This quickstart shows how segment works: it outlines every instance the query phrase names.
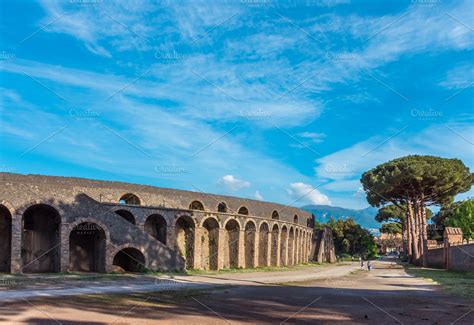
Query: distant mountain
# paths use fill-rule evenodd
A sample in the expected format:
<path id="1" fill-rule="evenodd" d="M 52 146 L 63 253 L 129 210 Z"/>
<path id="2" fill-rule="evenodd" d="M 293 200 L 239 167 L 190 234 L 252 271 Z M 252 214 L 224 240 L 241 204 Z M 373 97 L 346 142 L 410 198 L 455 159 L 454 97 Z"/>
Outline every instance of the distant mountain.
<path id="1" fill-rule="evenodd" d="M 381 224 L 375 220 L 375 216 L 378 210 L 377 208 L 370 207 L 360 210 L 348 209 L 344 208 L 325 205 L 308 205 L 301 207 L 301 208 L 315 215 L 317 221 L 324 223 L 328 221 L 332 216 L 336 219 L 343 218 L 341 219 L 352 218 L 359 224 L 364 228 L 373 229 L 379 229 L 381 226 Z"/>

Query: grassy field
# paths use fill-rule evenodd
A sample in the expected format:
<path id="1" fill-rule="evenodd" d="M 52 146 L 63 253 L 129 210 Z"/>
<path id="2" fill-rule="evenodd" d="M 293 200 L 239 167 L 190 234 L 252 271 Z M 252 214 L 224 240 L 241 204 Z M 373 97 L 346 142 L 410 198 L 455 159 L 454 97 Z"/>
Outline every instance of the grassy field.
<path id="1" fill-rule="evenodd" d="M 448 293 L 466 298 L 474 302 L 474 272 L 465 272 L 451 271 L 440 269 L 432 269 L 418 268 L 410 266 L 406 266 L 407 273 L 418 277 L 422 277 L 439 284 L 443 290 Z"/>
<path id="2" fill-rule="evenodd" d="M 218 271 L 204 270 L 190 270 L 186 271 L 186 274 L 193 275 L 203 275 L 201 274 L 210 275 L 216 274 L 235 273 L 241 273 L 264 272 L 270 272 L 293 271 L 298 270 L 305 267 L 312 266 L 317 266 L 324 267 L 330 264 L 324 263 L 319 263 L 311 262 L 309 263 L 303 264 L 295 266 L 285 267 L 267 267 L 247 268 L 243 268 L 223 269 Z"/>

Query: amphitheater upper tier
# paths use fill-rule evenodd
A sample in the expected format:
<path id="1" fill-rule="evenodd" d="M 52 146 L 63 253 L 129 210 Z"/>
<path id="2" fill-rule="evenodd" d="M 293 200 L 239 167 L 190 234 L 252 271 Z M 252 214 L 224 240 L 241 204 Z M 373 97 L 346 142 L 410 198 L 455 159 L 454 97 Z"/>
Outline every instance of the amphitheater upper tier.
<path id="1" fill-rule="evenodd" d="M 165 270 L 188 268 L 218 269 L 232 267 L 249 267 L 296 264 L 307 261 L 311 247 L 312 227 L 312 215 L 304 210 L 278 204 L 234 197 L 110 181 L 102 181 L 79 178 L 0 173 L 2 184 L 0 191 L 0 231 L 5 239 L 1 240 L 0 271 L 25 272 L 110 271 L 115 269 L 136 270 L 145 268 Z"/>

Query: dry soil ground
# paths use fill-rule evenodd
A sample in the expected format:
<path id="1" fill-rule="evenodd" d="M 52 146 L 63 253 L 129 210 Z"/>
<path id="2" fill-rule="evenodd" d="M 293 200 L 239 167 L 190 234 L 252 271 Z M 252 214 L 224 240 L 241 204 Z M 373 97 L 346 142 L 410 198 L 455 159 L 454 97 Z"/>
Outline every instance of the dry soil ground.
<path id="1" fill-rule="evenodd" d="M 302 323 L 313 324 L 317 323 L 426 324 L 474 324 L 474 307 L 472 302 L 443 293 L 437 284 L 408 275 L 402 267 L 388 261 L 375 262 L 371 272 L 359 270 L 357 264 L 304 269 L 294 272 L 248 273 L 188 277 L 186 281 L 222 285 L 213 289 L 186 289 L 170 292 L 150 292 L 72 296 L 57 298 L 25 298 L 15 302 L 4 302 L 0 309 L 0 322 L 10 323 L 51 324 L 175 324 Z M 308 276 L 308 272 L 314 272 L 313 276 Z"/>

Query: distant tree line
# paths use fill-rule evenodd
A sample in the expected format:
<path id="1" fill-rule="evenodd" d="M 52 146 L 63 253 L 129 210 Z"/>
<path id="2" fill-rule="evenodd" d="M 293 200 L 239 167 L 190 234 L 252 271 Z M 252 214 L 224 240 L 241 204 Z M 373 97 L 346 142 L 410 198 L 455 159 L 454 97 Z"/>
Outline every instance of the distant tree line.
<path id="1" fill-rule="evenodd" d="M 371 258 L 377 256 L 377 246 L 375 242 L 374 237 L 368 230 L 363 228 L 351 218 L 335 220 L 332 216 L 326 224 L 322 224 L 315 222 L 315 229 L 321 229 L 326 226 L 331 228 L 333 236 L 336 253 L 339 256 L 360 256 L 364 258 Z"/>

